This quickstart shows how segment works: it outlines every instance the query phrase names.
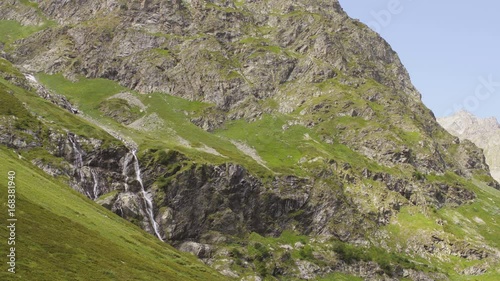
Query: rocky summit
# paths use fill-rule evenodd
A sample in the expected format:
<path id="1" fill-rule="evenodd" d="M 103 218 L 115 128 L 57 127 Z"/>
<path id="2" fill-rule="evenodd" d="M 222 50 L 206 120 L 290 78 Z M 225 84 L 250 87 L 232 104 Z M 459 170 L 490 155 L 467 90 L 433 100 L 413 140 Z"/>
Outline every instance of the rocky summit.
<path id="1" fill-rule="evenodd" d="M 298 1 L 275 0 L 247 1 L 228 0 L 60 1 L 0 1 L 0 149 L 17 165 L 29 167 L 66 191 L 72 189 L 81 194 L 73 206 L 90 205 L 121 223 L 81 224 L 87 231 L 121 236 L 122 246 L 145 245 L 148 256 L 134 248 L 119 255 L 135 280 L 203 280 L 213 278 L 233 280 L 498 280 L 500 276 L 500 185 L 493 178 L 482 150 L 469 140 L 456 138 L 441 127 L 411 82 L 407 71 L 387 42 L 361 22 L 350 18 L 336 0 Z M 75 273 L 90 261 L 99 280 L 116 280 L 125 274 L 108 262 L 113 250 L 95 256 L 69 260 L 67 269 L 75 280 L 89 277 Z M 48 268 L 61 262 L 64 252 L 89 249 L 68 240 L 66 249 L 37 246 L 55 256 L 47 263 Z M 30 279 L 37 279 L 37 258 L 30 256 L 19 268 Z M 90 214 L 51 207 L 76 223 Z M 67 201 L 52 194 L 41 198 L 56 206 Z M 73 225 L 62 219 L 56 222 L 61 229 L 73 230 Z M 145 235 L 123 235 L 137 225 Z M 142 256 L 139 263 L 129 262 L 136 254 Z M 185 252 L 193 254 L 205 264 L 190 258 Z"/>
<path id="2" fill-rule="evenodd" d="M 476 144 L 479 148 L 483 149 L 486 159 L 486 161 L 490 168 L 492 176 L 498 181 L 500 181 L 500 125 L 494 117 L 483 119 L 477 117 L 466 111 L 461 111 L 454 114 L 454 115 L 438 119 L 438 122 L 447 130 L 452 134 L 457 137 L 464 140 L 469 140 Z"/>

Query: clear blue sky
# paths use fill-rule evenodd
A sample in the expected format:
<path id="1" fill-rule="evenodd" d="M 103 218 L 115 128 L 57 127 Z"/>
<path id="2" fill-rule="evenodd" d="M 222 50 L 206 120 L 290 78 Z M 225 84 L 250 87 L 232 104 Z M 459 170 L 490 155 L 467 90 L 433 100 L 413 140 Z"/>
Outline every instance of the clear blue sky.
<path id="1" fill-rule="evenodd" d="M 481 117 L 496 116 L 500 121 L 500 0 L 459 1 L 443 0 L 439 1 L 423 0 L 340 0 L 342 7 L 352 17 L 360 20 L 381 34 L 398 54 L 410 74 L 413 83 L 422 94 L 424 103 L 439 117 L 450 114 L 460 108 L 464 108 Z"/>

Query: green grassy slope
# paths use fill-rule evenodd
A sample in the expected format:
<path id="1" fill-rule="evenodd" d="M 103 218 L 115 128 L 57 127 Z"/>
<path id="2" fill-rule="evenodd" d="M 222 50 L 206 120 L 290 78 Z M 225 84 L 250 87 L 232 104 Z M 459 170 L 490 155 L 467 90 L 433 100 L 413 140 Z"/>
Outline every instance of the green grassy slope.
<path id="1" fill-rule="evenodd" d="M 9 44 L 19 39 L 27 37 L 30 35 L 47 27 L 49 25 L 37 26 L 23 26 L 16 21 L 6 20 L 0 20 L 0 34 L 1 32 L 0 41 L 2 43 Z"/>
<path id="2" fill-rule="evenodd" d="M 340 117 L 319 128 L 310 128 L 293 122 L 301 118 L 299 113 L 285 114 L 264 114 L 260 120 L 249 122 L 244 120 L 228 121 L 224 127 L 211 134 L 193 125 L 189 120 L 190 116 L 194 116 L 210 105 L 185 100 L 161 93 L 143 94 L 131 92 L 147 107 L 145 114 L 156 113 L 165 124 L 163 128 L 147 132 L 130 129 L 98 112 L 99 104 L 118 92 L 117 83 L 110 81 L 82 78 L 76 83 L 68 81 L 60 75 L 38 74 L 40 81 L 57 93 L 65 95 L 87 114 L 136 140 L 143 150 L 150 147 L 169 148 L 179 150 L 198 161 L 217 163 L 224 161 L 239 162 L 254 172 L 268 172 L 234 147 L 230 140 L 243 143 L 254 150 L 274 173 L 289 173 L 307 177 L 316 170 L 320 171 L 329 159 L 351 164 L 356 169 L 367 167 L 373 172 L 384 172 L 410 178 L 413 170 L 403 166 L 387 167 L 365 157 L 339 142 L 327 143 L 322 141 L 323 127 L 330 130 L 340 125 L 352 128 L 383 127 L 384 125 L 357 117 Z M 418 244 L 430 243 L 427 241 L 418 241 L 419 237 L 431 237 L 435 235 L 442 238 L 451 245 L 466 241 L 474 245 L 486 245 L 492 249 L 498 249 L 499 217 L 500 191 L 487 186 L 483 182 L 466 180 L 452 173 L 443 176 L 427 175 L 422 176 L 427 183 L 445 183 L 451 186 L 460 185 L 476 193 L 478 198 L 474 204 L 457 207 L 448 206 L 438 210 L 429 206 L 405 206 L 381 231 L 387 234 L 384 239 L 370 238 L 374 244 L 372 248 L 364 249 L 347 245 L 337 249 L 333 245 L 337 242 L 321 243 L 308 243 L 311 250 L 330 254 L 345 255 L 354 261 L 376 261 L 389 273 L 399 264 L 405 268 L 434 273 L 443 273 L 452 280 L 497 280 L 499 275 L 497 258 L 492 254 L 484 260 L 468 260 L 452 254 L 443 255 L 440 259 L 428 253 L 415 254 L 402 251 Z M 238 247 L 240 255 L 251 260 L 258 256 L 251 245 L 260 243 L 264 252 L 270 252 L 265 258 L 282 265 L 280 258 L 284 251 L 278 250 L 283 241 L 270 239 L 264 241 L 256 240 L 249 236 L 240 242 L 249 249 Z M 348 186 L 354 198 L 369 186 L 372 198 L 403 197 L 395 192 L 389 192 L 375 181 L 368 180 Z M 419 134 L 396 131 L 397 141 L 411 143 L 420 141 Z M 296 249 L 291 255 L 294 259 L 321 263 L 322 261 Z M 459 274 L 471 267 L 489 268 L 481 277 Z M 203 145 L 213 148 L 227 158 L 218 157 L 195 150 Z M 256 270 L 263 276 L 269 275 L 272 270 L 256 262 Z M 235 263 L 231 269 L 244 275 L 253 272 Z M 369 205 L 367 200 L 362 207 L 377 212 L 378 204 Z M 327 276 L 325 280 L 345 280 L 343 275 Z M 180 145 L 177 136 L 191 143 L 191 148 Z M 465 244 L 463 249 L 455 246 L 456 251 L 465 250 Z M 232 250 L 233 246 L 228 245 L 227 250 Z"/>
<path id="3" fill-rule="evenodd" d="M 1 269 L 0 280 L 172 280 L 224 280 L 224 278 L 200 263 L 196 258 L 178 252 L 166 244 L 161 242 L 130 223 L 92 202 L 63 184 L 49 177 L 25 160 L 20 160 L 16 154 L 0 147 L 0 199 L 1 203 L 0 220 L 4 226 L 0 234 Z M 16 197 L 16 252 L 17 262 L 15 275 L 7 272 L 7 232 L 5 228 L 7 221 L 7 175 L 9 171 L 16 171 Z"/>
<path id="4" fill-rule="evenodd" d="M 242 152 L 225 137 L 221 137 L 207 132 L 190 122 L 190 118 L 199 114 L 211 104 L 189 101 L 163 93 L 140 94 L 120 86 L 116 82 L 104 79 L 87 79 L 82 77 L 76 82 L 71 82 L 59 74 L 51 75 L 41 73 L 36 76 L 40 82 L 55 92 L 65 96 L 83 112 L 107 127 L 133 140 L 140 146 L 141 150 L 154 147 L 168 148 L 180 151 L 198 162 L 221 163 L 225 162 L 229 159 L 242 164 L 258 174 L 266 174 L 270 172 Z M 144 114 L 146 116 L 157 115 L 163 124 L 158 128 L 146 131 L 130 128 L 105 115 L 99 110 L 102 104 L 106 103 L 109 98 L 120 92 L 128 92 L 143 103 L 146 107 Z M 203 150 L 204 147 L 209 147 L 215 150 L 220 155 L 209 153 Z M 39 107 L 26 99 L 28 106 L 35 108 Z"/>
<path id="5" fill-rule="evenodd" d="M 220 163 L 232 161 L 242 164 L 251 171 L 260 175 L 268 175 L 269 171 L 239 150 L 231 141 L 236 141 L 254 149 L 258 156 L 262 158 L 268 168 L 275 173 L 292 174 L 307 176 L 307 170 L 321 164 L 324 159 L 336 159 L 371 168 L 374 172 L 382 169 L 374 161 L 370 161 L 346 146 L 338 143 L 328 144 L 322 142 L 317 130 L 311 129 L 301 125 L 291 125 L 286 131 L 281 128 L 301 118 L 293 115 L 278 115 L 265 114 L 262 119 L 255 122 L 249 122 L 242 120 L 228 122 L 225 127 L 213 133 L 207 132 L 190 122 L 190 118 L 203 114 L 203 110 L 213 105 L 200 102 L 186 100 L 163 93 L 140 94 L 120 86 L 116 82 L 104 79 L 88 79 L 81 76 L 77 82 L 72 82 L 64 78 L 61 74 L 53 75 L 40 73 L 36 76 L 40 82 L 55 92 L 65 96 L 83 112 L 110 128 L 134 140 L 143 149 L 154 147 L 168 148 L 178 150 L 199 162 Z M 99 109 L 102 104 L 106 103 L 107 99 L 120 92 L 129 92 L 146 106 L 145 115 L 157 114 L 164 126 L 160 128 L 148 131 L 143 131 L 132 129 L 104 115 Z M 202 147 L 209 147 L 220 153 L 222 157 L 204 152 Z M 179 138 L 187 141 L 189 145 L 183 145 Z M 32 104 L 29 100 L 25 100 L 27 104 Z"/>
<path id="6" fill-rule="evenodd" d="M 423 239 L 432 235 L 439 237 L 451 245 L 456 245 L 458 250 L 464 245 L 463 241 L 475 245 L 483 243 L 492 249 L 498 249 L 500 240 L 500 191 L 488 186 L 484 182 L 475 181 L 463 182 L 470 189 L 476 193 L 477 198 L 474 203 L 456 207 L 447 207 L 437 210 L 433 208 L 421 209 L 414 207 L 406 207 L 392 220 L 390 224 L 384 227 L 389 233 L 391 240 L 386 240 L 390 247 L 408 247 L 411 243 L 424 244 L 429 243 Z M 422 259 L 413 254 L 412 257 L 435 268 L 447 274 L 451 280 L 475 280 L 488 281 L 498 280 L 500 273 L 500 268 L 496 252 L 485 260 L 467 259 L 453 255 L 437 258 L 429 255 Z M 486 264 L 492 265 L 490 269 L 480 276 L 457 274 L 468 268 L 475 267 L 481 268 Z M 459 177 L 451 177 L 448 181 L 461 181 Z M 443 182 L 445 177 L 440 177 Z"/>

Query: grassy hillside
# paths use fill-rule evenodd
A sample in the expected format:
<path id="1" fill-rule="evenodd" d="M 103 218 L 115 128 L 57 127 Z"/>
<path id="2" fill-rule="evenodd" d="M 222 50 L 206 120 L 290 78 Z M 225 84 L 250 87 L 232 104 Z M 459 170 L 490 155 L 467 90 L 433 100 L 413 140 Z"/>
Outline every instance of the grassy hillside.
<path id="1" fill-rule="evenodd" d="M 0 20 L 0 34 L 0 42 L 6 44 L 7 47 L 15 41 L 26 37 L 49 26 L 54 24 L 48 22 L 40 26 L 23 26 L 16 21 L 6 20 Z"/>
<path id="2" fill-rule="evenodd" d="M 81 76 L 77 82 L 68 81 L 61 74 L 49 75 L 40 72 L 37 76 L 40 82 L 55 92 L 65 96 L 83 112 L 107 127 L 124 135 L 138 143 L 141 148 L 159 147 L 179 150 L 191 158 L 201 162 L 222 163 L 230 159 L 243 165 L 253 172 L 264 176 L 270 172 L 306 176 L 308 170 L 322 164 L 323 159 L 336 159 L 371 168 L 375 171 L 382 169 L 375 162 L 368 160 L 348 147 L 337 142 L 330 144 L 323 143 L 318 131 L 293 122 L 301 119 L 300 115 L 266 114 L 257 122 L 249 122 L 242 120 L 231 121 L 214 133 L 210 133 L 194 125 L 189 119 L 204 114 L 204 110 L 214 105 L 194 101 L 190 101 L 162 93 L 141 94 L 120 86 L 116 82 L 104 79 L 88 79 Z M 100 110 L 112 97 L 121 92 L 127 92 L 145 105 L 144 116 L 156 115 L 161 125 L 149 129 L 148 121 L 144 122 L 142 128 L 127 126 L 107 116 Z M 262 160 L 259 166 L 244 148 L 238 147 L 234 143 L 241 144 Z M 352 125 L 352 118 L 343 118 L 349 120 L 347 125 Z M 209 153 L 207 147 L 217 154 Z"/>
<path id="3" fill-rule="evenodd" d="M 121 134 L 128 139 L 132 139 L 144 150 L 148 148 L 157 147 L 174 149 L 182 152 L 198 162 L 222 163 L 230 159 L 245 165 L 255 172 L 264 174 L 270 172 L 240 150 L 224 136 L 221 137 L 207 132 L 190 122 L 190 118 L 202 114 L 203 110 L 212 105 L 206 103 L 189 101 L 163 93 L 141 94 L 120 86 L 116 82 L 104 79 L 87 79 L 82 77 L 76 82 L 72 82 L 66 79 L 61 75 L 49 75 L 41 73 L 36 76 L 40 82 L 55 92 L 65 96 L 83 112 L 101 125 Z M 130 125 L 126 126 L 102 112 L 103 105 L 109 106 L 108 101 L 119 92 L 127 92 L 129 96 L 133 97 L 140 101 L 144 106 L 143 118 L 134 121 L 144 121 L 138 126 Z M 31 105 L 31 101 L 25 101 Z"/>
<path id="4" fill-rule="evenodd" d="M 196 258 L 179 252 L 133 225 L 94 203 L 68 187 L 46 175 L 28 162 L 20 159 L 17 154 L 0 147 L 1 202 L 0 222 L 7 225 L 7 175 L 9 171 L 15 171 L 16 195 L 16 251 L 17 263 L 15 276 L 7 272 L 6 257 L 8 247 L 7 242 L 7 231 L 0 231 L 2 261 L 1 280 L 170 280 L 224 280 L 224 278 L 200 263 Z"/>
<path id="5" fill-rule="evenodd" d="M 350 164 L 357 169 L 367 168 L 373 172 L 384 172 L 410 178 L 413 168 L 402 165 L 387 167 L 365 157 L 337 141 L 329 143 L 323 141 L 322 135 L 328 135 L 339 126 L 354 128 L 385 127 L 382 123 L 349 116 L 337 118 L 318 128 L 310 128 L 293 122 L 302 118 L 300 113 L 284 114 L 263 114 L 262 119 L 252 122 L 242 120 L 228 121 L 224 127 L 211 133 L 193 125 L 189 120 L 210 106 L 204 103 L 189 101 L 161 93 L 141 94 L 120 87 L 114 81 L 81 78 L 76 82 L 71 82 L 58 75 L 38 74 L 39 80 L 54 91 L 67 97 L 89 116 L 135 140 L 143 150 L 152 147 L 176 149 L 201 162 L 218 163 L 229 160 L 241 163 L 254 172 L 309 176 L 327 165 L 327 158 Z M 428 184 L 445 184 L 451 186 L 462 186 L 478 195 L 475 203 L 458 207 L 448 206 L 441 208 L 408 204 L 381 229 L 379 237 L 369 237 L 370 247 L 359 247 L 339 242 L 335 239 L 319 243 L 308 238 L 287 240 L 282 238 L 264 238 L 252 233 L 242 239 L 236 239 L 240 245 L 218 245 L 233 254 L 234 261 L 229 268 L 242 276 L 258 273 L 272 281 L 273 265 L 293 272 L 296 265 L 289 260 L 321 264 L 327 261 L 333 262 L 339 258 L 353 262 L 376 262 L 387 275 L 392 275 L 398 267 L 434 274 L 440 273 L 452 280 L 497 280 L 499 275 L 497 251 L 498 247 L 500 192 L 478 181 L 467 180 L 451 173 L 440 176 L 434 174 L 422 175 L 421 180 Z M 99 106 L 121 91 L 127 91 L 145 105 L 144 116 L 156 114 L 163 125 L 146 130 L 128 127 L 104 115 Z M 358 208 L 368 212 L 376 212 L 382 202 L 407 201 L 398 193 L 390 190 L 376 181 L 366 179 L 360 182 L 348 184 L 345 191 L 357 200 Z M 397 142 L 416 143 L 421 140 L 418 132 L 410 133 L 394 129 Z M 485 250 L 492 253 L 485 259 L 466 258 L 461 256 L 470 249 Z M 265 169 L 237 147 L 235 143 L 242 144 L 254 153 L 270 171 Z M 299 240 L 308 246 L 289 251 L 282 249 L 283 245 L 293 245 Z M 479 277 L 462 273 L 466 270 L 486 268 L 488 270 Z M 353 276 L 326 275 L 324 280 L 355 280 Z M 218 152 L 219 156 L 199 150 L 207 146 Z M 240 265 L 237 260 L 245 260 L 255 264 L 250 268 Z M 432 247 L 442 247 L 447 254 L 432 253 Z M 432 241 L 434 236 L 444 241 Z M 286 260 L 288 253 L 292 259 Z M 217 258 L 227 259 L 225 255 Z"/>
<path id="6" fill-rule="evenodd" d="M 391 241 L 383 241 L 393 248 L 417 246 L 427 246 L 432 244 L 425 237 L 435 236 L 443 240 L 436 243 L 437 247 L 449 247 L 459 252 L 464 250 L 467 245 L 482 245 L 476 249 L 498 249 L 500 241 L 500 219 L 500 191 L 488 186 L 482 182 L 474 181 L 466 183 L 468 187 L 476 193 L 477 199 L 474 203 L 458 207 L 448 207 L 437 210 L 433 208 L 423 209 L 412 207 L 405 207 L 385 228 L 391 237 Z M 494 254 L 490 255 L 486 260 L 479 260 L 472 258 L 463 258 L 455 253 L 438 257 L 427 254 L 423 260 L 412 252 L 411 258 L 415 258 L 420 262 L 430 265 L 447 274 L 451 280 L 469 280 L 494 281 L 499 279 L 500 269 L 498 258 L 498 250 L 494 250 Z M 492 265 L 490 269 L 480 276 L 457 274 L 471 268 L 484 268 L 487 264 Z M 446 181 L 460 181 L 459 176 L 452 179 Z"/>

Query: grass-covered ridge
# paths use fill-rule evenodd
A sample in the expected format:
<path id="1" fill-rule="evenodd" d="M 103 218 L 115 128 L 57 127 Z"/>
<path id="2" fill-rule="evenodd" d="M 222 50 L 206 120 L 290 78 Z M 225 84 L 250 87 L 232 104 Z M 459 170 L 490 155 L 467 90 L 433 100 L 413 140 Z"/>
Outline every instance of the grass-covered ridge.
<path id="1" fill-rule="evenodd" d="M 413 146 L 430 138 L 416 128 L 420 125 L 404 116 L 407 128 L 395 128 L 391 121 L 398 116 L 394 112 L 384 115 L 384 109 L 380 104 L 364 100 L 355 89 L 346 89 L 338 95 L 327 94 L 307 101 L 290 114 L 272 112 L 263 114 L 256 120 L 230 120 L 214 132 L 207 132 L 192 123 L 191 119 L 214 107 L 210 104 L 187 100 L 162 93 L 141 94 L 122 87 L 114 82 L 102 79 L 89 79 L 81 77 L 76 82 L 72 82 L 59 75 L 38 74 L 40 82 L 56 92 L 65 96 L 87 115 L 137 142 L 140 148 L 139 157 L 143 160 L 146 152 L 152 150 L 158 153 L 176 149 L 187 156 L 186 167 L 195 162 L 214 164 L 233 162 L 241 164 L 257 175 L 269 175 L 290 174 L 312 178 L 330 168 L 344 179 L 355 178 L 341 187 L 331 184 L 323 188 L 339 188 L 354 199 L 361 213 L 373 215 L 374 220 L 381 206 L 391 210 L 393 202 L 402 202 L 401 210 L 394 211 L 389 225 L 381 229 L 387 240 L 366 236 L 371 245 L 364 247 L 333 241 L 319 243 L 294 238 L 286 233 L 277 239 L 260 237 L 256 235 L 249 236 L 249 243 L 217 245 L 232 252 L 234 260 L 231 270 L 244 276 L 255 272 L 272 280 L 273 262 L 281 266 L 282 255 L 291 264 L 282 265 L 292 270 L 297 267 L 289 260 L 310 262 L 324 267 L 325 261 L 314 257 L 319 253 L 329 255 L 331 265 L 340 260 L 352 262 L 372 262 L 380 266 L 382 272 L 391 275 L 400 267 L 432 274 L 437 273 L 465 280 L 474 280 L 460 273 L 473 266 L 485 266 L 487 271 L 484 277 L 494 281 L 499 275 L 494 269 L 498 262 L 493 255 L 484 260 L 469 260 L 452 255 L 446 255 L 440 260 L 425 253 L 401 252 L 414 246 L 419 236 L 428 238 L 437 233 L 439 237 L 452 244 L 471 242 L 453 250 L 458 254 L 461 250 L 474 249 L 481 244 L 498 249 L 498 242 L 495 235 L 499 230 L 495 219 L 487 218 L 486 213 L 496 217 L 498 213 L 485 199 L 481 183 L 473 183 L 451 172 L 440 175 L 420 173 L 410 165 L 387 166 L 365 156 L 351 147 L 349 140 L 357 140 L 358 133 L 365 131 L 369 136 L 365 139 L 386 139 L 397 144 Z M 388 188 L 383 182 L 373 179 L 358 180 L 365 169 L 371 173 L 389 174 L 395 178 L 414 180 L 423 186 L 439 184 L 445 184 L 451 187 L 460 186 L 478 194 L 478 202 L 457 208 L 445 205 L 441 210 L 427 205 L 415 206 L 401 194 Z M 153 116 L 155 126 L 134 126 L 127 126 L 103 114 L 102 108 L 124 91 L 139 101 L 144 109 L 139 120 Z M 466 222 L 483 221 L 488 225 L 480 230 L 479 225 L 468 225 L 469 233 L 464 232 L 464 228 L 454 226 L 454 217 L 468 216 Z M 349 115 L 351 108 L 369 108 L 374 111 L 372 119 Z M 288 253 L 280 246 L 306 241 L 304 247 L 295 249 Z M 251 265 L 246 269 L 237 261 L 247 260 Z M 493 196 L 489 200 L 497 203 L 499 197 L 493 189 Z M 319 119 L 323 120 L 316 126 L 307 125 L 308 121 L 315 122 Z M 351 278 L 336 274 L 324 278 L 345 278 Z M 423 196 L 424 191 L 418 189 L 413 196 Z M 259 156 L 262 162 L 254 161 L 252 152 Z M 418 150 L 423 153 L 430 148 L 423 146 Z M 474 210 L 479 210 L 479 215 L 472 216 Z M 164 185 L 168 182 L 155 182 L 159 186 Z M 442 226 L 436 222 L 447 220 Z M 337 89 L 339 85 L 327 85 Z M 124 99 L 118 105 L 125 106 Z M 490 206 L 487 210 L 480 206 Z M 273 104 L 273 100 L 265 102 Z"/>
<path id="2" fill-rule="evenodd" d="M 322 129 L 327 128 L 329 136 L 333 134 L 335 126 L 327 122 L 316 128 L 308 128 L 301 123 L 303 117 L 296 113 L 291 115 L 277 114 L 264 114 L 261 119 L 254 122 L 242 120 L 230 121 L 222 128 L 213 133 L 207 132 L 192 123 L 191 119 L 201 115 L 214 105 L 195 101 L 190 101 L 163 93 L 141 94 L 120 86 L 115 82 L 104 79 L 89 79 L 81 77 L 75 83 L 65 79 L 61 74 L 51 75 L 41 73 L 37 75 L 40 82 L 57 93 L 65 96 L 83 112 L 116 131 L 131 138 L 144 149 L 162 147 L 169 148 L 181 151 L 191 158 L 201 162 L 220 163 L 230 160 L 245 165 L 248 169 L 256 173 L 265 175 L 271 171 L 275 173 L 309 176 L 309 170 L 324 166 L 330 158 L 350 163 L 354 166 L 367 166 L 377 171 L 384 168 L 337 141 L 331 144 L 325 143 L 322 137 Z M 144 127 L 125 126 L 104 112 L 102 108 L 108 108 L 114 96 L 121 92 L 127 92 L 142 102 L 146 109 L 136 116 L 142 116 L 146 119 L 154 115 L 159 124 L 150 130 L 144 130 Z M 350 126 L 360 118 L 343 117 L 335 120 L 335 124 L 340 123 Z M 248 155 L 254 152 L 264 162 L 257 163 Z M 242 144 L 251 151 L 243 151 L 234 142 Z M 359 126 L 367 122 L 361 119 Z M 207 152 L 207 147 L 211 149 L 212 153 Z M 274 100 L 266 102 L 272 104 Z"/>
<path id="3" fill-rule="evenodd" d="M 17 237 L 16 245 L 17 265 L 17 272 L 14 276 L 6 272 L 6 266 L 3 262 L 0 279 L 5 280 L 170 280 L 224 280 L 224 278 L 202 264 L 194 257 L 181 253 L 114 214 L 92 202 L 63 184 L 51 178 L 25 160 L 20 160 L 16 154 L 1 147 L 0 152 L 0 173 L 3 177 L 0 196 L 4 210 L 0 214 L 0 218 L 4 223 L 7 218 L 6 206 L 7 194 L 7 171 L 16 171 L 17 200 L 16 209 L 17 221 L 16 225 Z M 2 241 L 7 241 L 7 231 L 1 231 L 0 236 Z M 7 252 L 6 242 L 0 246 L 2 254 Z"/>
<path id="4" fill-rule="evenodd" d="M 200 114 L 212 105 L 205 103 L 187 100 L 162 93 L 141 94 L 127 89 L 110 80 L 100 79 L 87 79 L 82 77 L 76 82 L 72 82 L 66 79 L 61 75 L 54 75 L 38 74 L 39 81 L 57 93 L 65 96 L 83 112 L 87 115 L 100 122 L 113 130 L 134 140 L 142 150 L 160 147 L 174 149 L 182 152 L 191 158 L 199 162 L 222 163 L 229 159 L 243 164 L 253 171 L 265 174 L 270 172 L 246 155 L 227 139 L 207 132 L 193 124 L 190 119 Z M 135 125 L 126 126 L 102 112 L 102 108 L 108 106 L 114 95 L 125 91 L 140 101 L 145 107 L 144 111 L 140 113 L 144 121 L 136 120 L 141 125 Z"/>
<path id="5" fill-rule="evenodd" d="M 17 131 L 14 133 L 25 133 L 21 130 L 27 130 L 33 135 L 47 134 L 49 130 L 62 132 L 68 130 L 76 134 L 92 138 L 103 140 L 105 146 L 114 145 L 121 145 L 121 142 L 117 140 L 104 131 L 85 120 L 65 110 L 38 96 L 31 91 L 12 84 L 4 78 L 0 77 L 0 93 L 2 101 L 1 110 L 0 114 L 7 116 L 16 116 L 15 124 Z M 7 61 L 0 59 L 0 62 L 8 65 L 14 69 Z"/>
<path id="6" fill-rule="evenodd" d="M 17 40 L 27 37 L 30 35 L 47 27 L 49 25 L 37 26 L 22 26 L 19 22 L 10 20 L 0 20 L 0 42 L 8 45 L 11 44 Z"/>

